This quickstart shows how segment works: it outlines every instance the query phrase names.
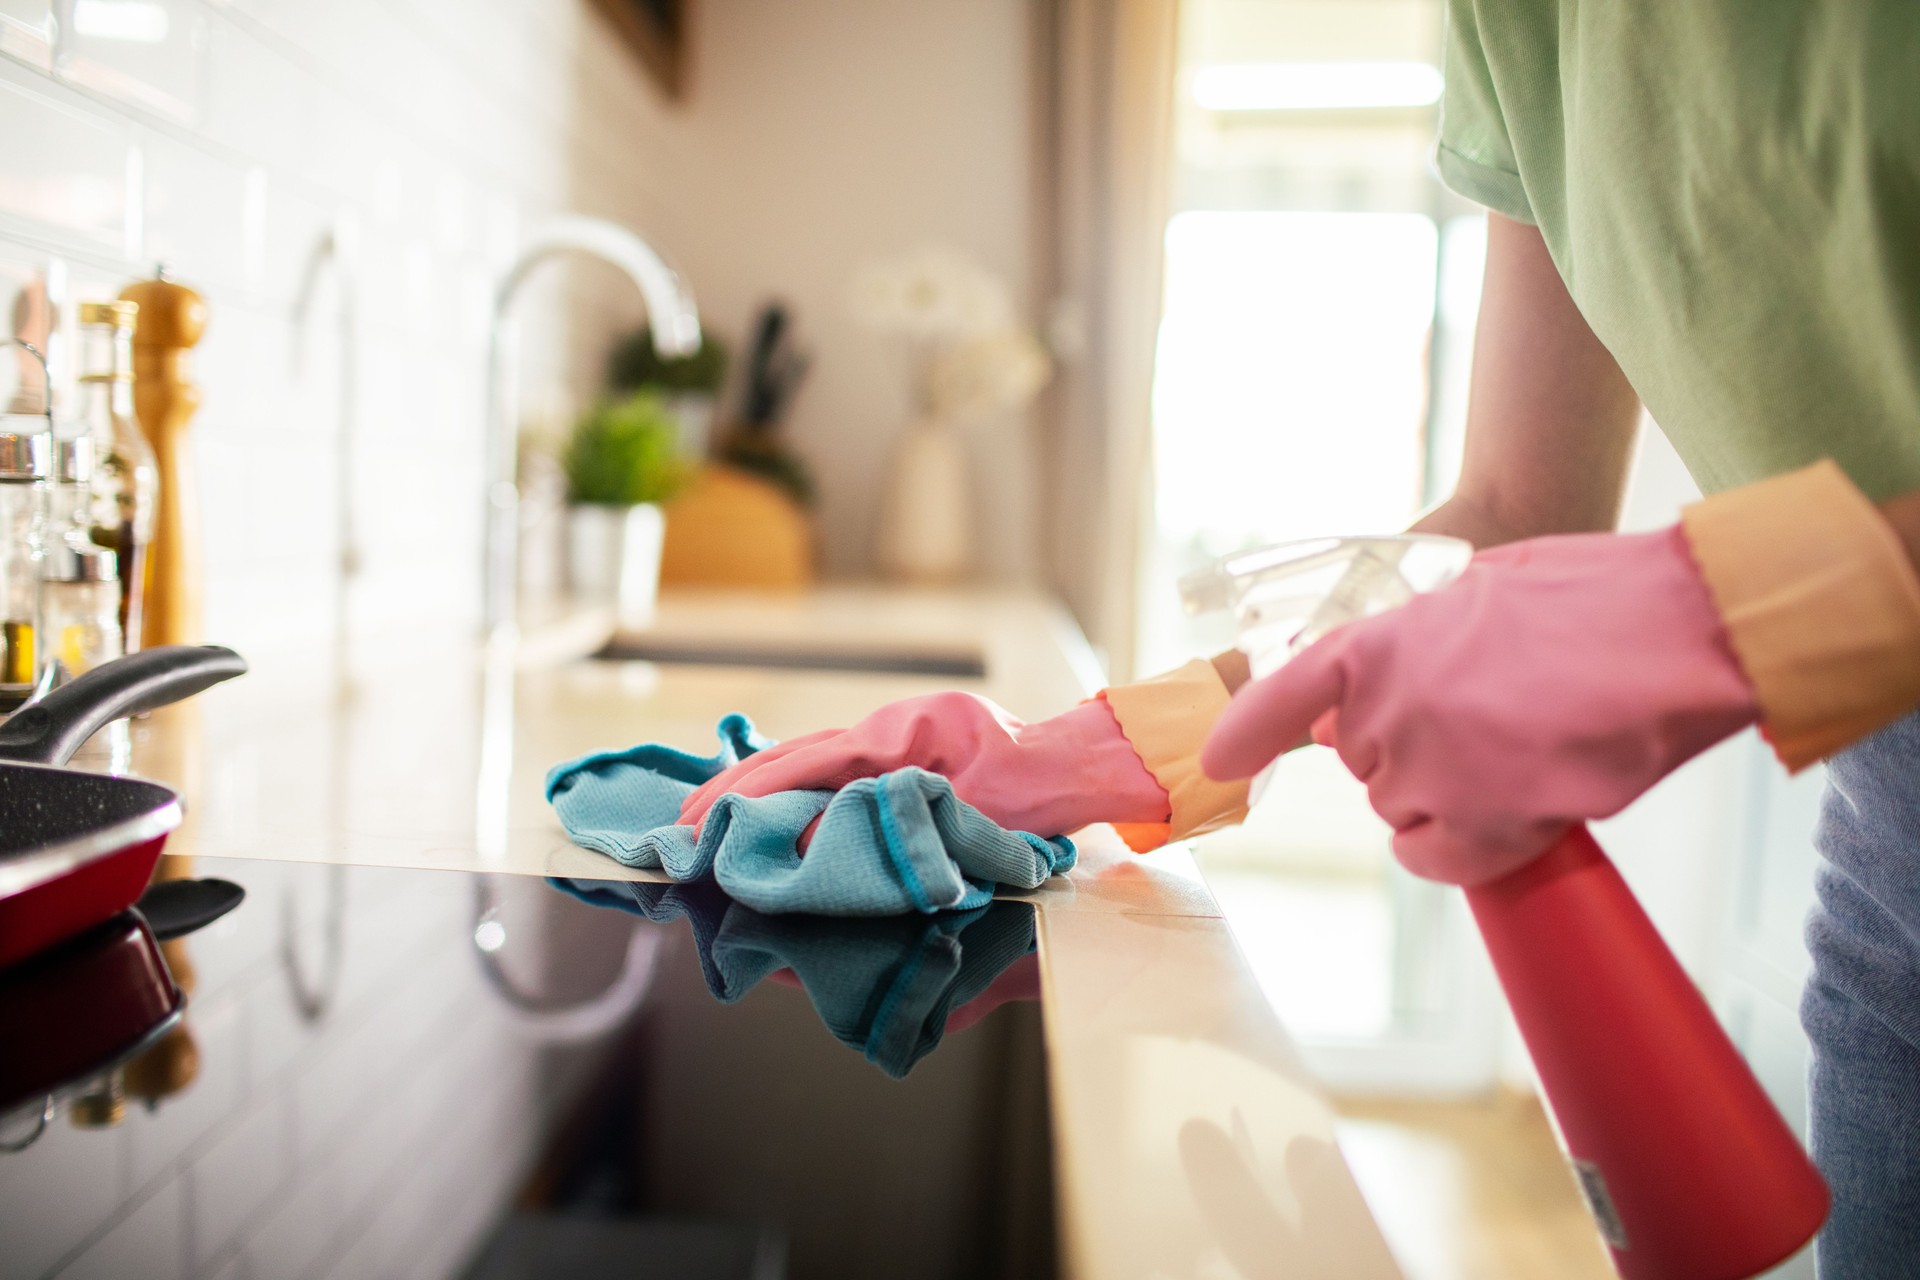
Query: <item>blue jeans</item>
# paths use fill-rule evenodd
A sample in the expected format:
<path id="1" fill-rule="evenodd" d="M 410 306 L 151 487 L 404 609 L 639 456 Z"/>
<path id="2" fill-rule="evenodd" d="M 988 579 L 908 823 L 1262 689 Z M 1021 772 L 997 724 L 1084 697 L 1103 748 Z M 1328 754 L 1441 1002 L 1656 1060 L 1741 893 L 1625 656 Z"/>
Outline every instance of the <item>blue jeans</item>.
<path id="1" fill-rule="evenodd" d="M 1814 967 L 1802 997 L 1801 1019 L 1811 1041 L 1810 1120 L 1812 1153 L 1833 1191 L 1833 1210 L 1815 1248 L 1821 1280 L 1880 1280 L 1920 1276 L 1920 715 L 1916 713 L 1834 757 L 1814 841 L 1823 859 L 1816 876 L 1817 899 L 1806 933 Z"/>

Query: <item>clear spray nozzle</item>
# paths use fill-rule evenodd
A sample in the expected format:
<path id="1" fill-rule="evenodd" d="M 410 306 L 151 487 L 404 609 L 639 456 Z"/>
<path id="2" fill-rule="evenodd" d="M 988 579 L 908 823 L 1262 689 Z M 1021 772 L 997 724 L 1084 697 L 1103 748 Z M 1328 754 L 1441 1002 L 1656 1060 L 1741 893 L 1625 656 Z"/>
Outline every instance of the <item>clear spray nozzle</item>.
<path id="1" fill-rule="evenodd" d="M 1355 537 L 1331 537 L 1284 543 L 1228 556 L 1185 576 L 1178 584 L 1188 613 L 1231 611 L 1236 621 L 1236 646 L 1245 653 L 1256 678 L 1277 668 L 1294 652 L 1344 624 L 1399 606 L 1418 594 L 1441 587 L 1459 575 L 1472 555 L 1471 545 L 1459 539 L 1422 533 Z"/>

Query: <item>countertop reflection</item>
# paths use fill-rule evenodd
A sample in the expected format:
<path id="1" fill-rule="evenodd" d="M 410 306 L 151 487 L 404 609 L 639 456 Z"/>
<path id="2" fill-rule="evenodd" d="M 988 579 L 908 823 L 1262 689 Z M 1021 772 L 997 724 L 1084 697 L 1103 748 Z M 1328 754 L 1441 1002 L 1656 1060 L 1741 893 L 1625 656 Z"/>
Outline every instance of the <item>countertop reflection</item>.
<path id="1" fill-rule="evenodd" d="M 109 1056 L 48 1087 L 55 1109 L 15 1097 L 0 1136 L 18 1148 L 0 1156 L 0 1276 L 127 1274 L 293 1276 L 596 1274 L 582 1260 L 683 1276 L 1040 1276 L 1054 1274 L 1049 1126 L 1031 905 L 1010 902 L 947 917 L 875 921 L 769 918 L 728 903 L 711 889 L 203 859 L 197 870 L 245 884 L 249 900 L 166 957 L 197 994 L 166 1035 L 191 1035 L 193 1070 L 172 1090 L 135 1089 L 152 1046 Z M 82 1011 L 125 1003 L 111 971 L 66 992 Z M 594 1008 L 592 1025 L 563 1015 Z"/>
<path id="2" fill-rule="evenodd" d="M 830 1033 L 892 1077 L 901 1078 L 938 1045 L 947 1031 L 965 1029 L 1008 1001 L 1040 999 L 1033 907 L 1025 902 L 999 901 L 971 911 L 868 919 L 763 914 L 730 900 L 709 882 L 669 885 L 557 879 L 548 883 L 581 901 L 658 922 L 686 919 L 708 992 L 723 1003 L 739 1002 L 764 980 L 801 988 Z"/>

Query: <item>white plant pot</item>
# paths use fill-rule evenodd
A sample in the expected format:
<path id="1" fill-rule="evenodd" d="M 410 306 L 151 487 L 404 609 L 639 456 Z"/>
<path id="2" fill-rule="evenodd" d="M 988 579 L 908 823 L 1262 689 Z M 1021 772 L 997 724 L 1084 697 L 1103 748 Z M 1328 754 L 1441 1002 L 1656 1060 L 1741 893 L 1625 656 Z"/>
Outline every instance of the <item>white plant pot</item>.
<path id="1" fill-rule="evenodd" d="M 619 626 L 628 627 L 643 625 L 651 619 L 657 598 L 664 533 L 664 515 L 658 505 L 619 506 L 583 504 L 568 507 L 567 518 L 569 584 L 576 598 L 583 602 L 613 606 Z"/>
<path id="2" fill-rule="evenodd" d="M 966 577 L 971 568 L 975 534 L 969 464 L 963 440 L 951 424 L 937 417 L 926 417 L 909 426 L 896 451 L 880 521 L 877 560 L 885 573 L 896 580 L 928 584 L 949 583 Z"/>

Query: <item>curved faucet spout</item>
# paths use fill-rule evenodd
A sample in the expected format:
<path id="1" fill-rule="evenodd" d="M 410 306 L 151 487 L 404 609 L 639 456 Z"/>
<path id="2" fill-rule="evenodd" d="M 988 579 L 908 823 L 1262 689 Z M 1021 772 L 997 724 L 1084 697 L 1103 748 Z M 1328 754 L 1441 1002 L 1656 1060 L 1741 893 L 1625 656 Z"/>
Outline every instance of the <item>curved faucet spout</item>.
<path id="1" fill-rule="evenodd" d="M 520 288 L 532 271 L 549 259 L 565 253 L 580 253 L 602 259 L 626 272 L 645 301 L 654 348 L 662 358 L 690 354 L 701 344 L 701 327 L 693 296 L 681 277 L 652 245 L 626 227 L 601 219 L 571 214 L 556 216 L 535 227 L 526 244 L 501 279 L 494 293 L 489 342 L 486 432 L 486 498 L 483 577 L 483 633 L 490 641 L 510 632 L 514 619 L 517 579 L 518 521 L 516 400 L 506 367 L 507 313 Z"/>
<path id="2" fill-rule="evenodd" d="M 663 357 L 691 354 L 700 345 L 700 323 L 693 297 L 681 278 L 654 247 L 628 228 L 602 219 L 577 215 L 558 215 L 537 226 L 496 289 L 494 303 L 495 322 L 504 315 L 525 278 L 545 260 L 564 253 L 577 252 L 597 257 L 622 269 L 633 280 L 646 303 L 655 350 Z"/>

